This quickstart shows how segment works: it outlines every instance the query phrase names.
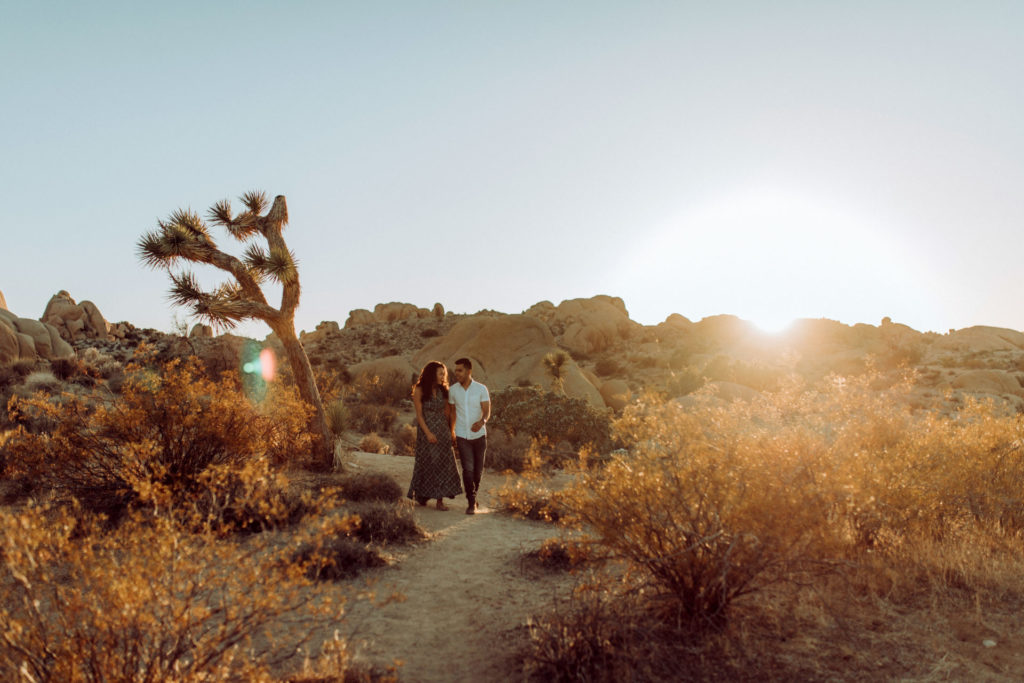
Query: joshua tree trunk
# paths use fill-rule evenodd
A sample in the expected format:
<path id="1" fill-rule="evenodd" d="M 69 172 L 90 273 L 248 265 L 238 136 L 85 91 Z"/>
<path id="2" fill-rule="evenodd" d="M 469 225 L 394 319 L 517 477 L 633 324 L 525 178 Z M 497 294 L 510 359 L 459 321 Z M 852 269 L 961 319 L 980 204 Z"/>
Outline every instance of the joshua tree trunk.
<path id="1" fill-rule="evenodd" d="M 172 281 L 171 298 L 177 304 L 190 306 L 194 315 L 222 328 L 229 328 L 243 319 L 258 319 L 267 323 L 283 344 L 301 397 L 315 408 L 314 430 L 322 439 L 317 451 L 325 468 L 333 466 L 333 439 L 309 360 L 295 333 L 294 319 L 300 296 L 299 276 L 294 256 L 288 249 L 282 234 L 283 227 L 289 222 L 285 197 L 278 194 L 266 215 L 261 215 L 267 208 L 266 196 L 261 192 L 250 192 L 241 198 L 247 210 L 234 217 L 228 200 L 220 201 L 210 209 L 209 220 L 226 228 L 230 235 L 244 243 L 258 235 L 265 238 L 267 249 L 251 243 L 241 259 L 219 250 L 203 221 L 192 211 L 176 211 L 166 222 L 160 221 L 158 230 L 145 234 L 138 243 L 141 258 L 149 265 L 168 269 Z M 169 270 L 180 260 L 211 265 L 227 273 L 234 279 L 212 291 L 204 291 L 190 272 L 176 273 Z M 260 286 L 265 280 L 274 280 L 283 287 L 280 307 L 276 309 L 269 305 Z"/>
<path id="2" fill-rule="evenodd" d="M 271 324 L 271 328 L 282 344 L 289 363 L 301 398 L 315 408 L 314 429 L 318 431 L 322 440 L 324 464 L 328 468 L 333 465 L 333 436 L 327 421 L 324 405 L 315 381 L 313 370 L 310 361 L 294 331 L 294 324 L 275 325 Z"/>

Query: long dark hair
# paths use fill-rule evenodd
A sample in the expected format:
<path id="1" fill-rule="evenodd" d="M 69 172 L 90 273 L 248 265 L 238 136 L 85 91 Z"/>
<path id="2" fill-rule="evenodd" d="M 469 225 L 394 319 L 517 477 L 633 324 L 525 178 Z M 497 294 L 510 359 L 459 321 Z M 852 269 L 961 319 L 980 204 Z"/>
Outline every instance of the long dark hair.
<path id="1" fill-rule="evenodd" d="M 444 382 L 439 384 L 437 381 L 437 369 L 446 367 L 440 361 L 430 361 L 424 367 L 413 389 L 420 387 L 422 400 L 428 400 L 433 398 L 435 389 L 439 389 L 444 399 L 447 401 L 449 394 L 449 387 L 446 372 L 446 377 Z"/>

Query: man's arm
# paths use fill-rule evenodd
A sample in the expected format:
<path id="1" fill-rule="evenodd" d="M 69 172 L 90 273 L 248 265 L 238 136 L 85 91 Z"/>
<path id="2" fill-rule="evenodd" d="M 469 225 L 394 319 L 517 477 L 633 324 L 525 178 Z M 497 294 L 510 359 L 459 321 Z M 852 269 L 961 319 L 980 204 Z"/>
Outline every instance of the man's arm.
<path id="1" fill-rule="evenodd" d="M 481 419 L 472 425 L 471 429 L 473 432 L 477 432 L 483 427 L 490 415 L 490 400 L 480 402 L 481 412 Z"/>

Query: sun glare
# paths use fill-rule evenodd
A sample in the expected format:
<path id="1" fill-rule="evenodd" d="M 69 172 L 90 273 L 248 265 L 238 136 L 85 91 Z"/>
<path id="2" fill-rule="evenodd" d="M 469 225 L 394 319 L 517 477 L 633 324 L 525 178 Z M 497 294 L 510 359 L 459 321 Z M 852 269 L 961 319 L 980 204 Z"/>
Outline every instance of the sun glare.
<path id="1" fill-rule="evenodd" d="M 758 330 L 767 334 L 780 334 L 786 331 L 794 322 L 794 318 L 784 317 L 764 317 L 760 318 L 756 318 L 750 321 Z"/>
<path id="2" fill-rule="evenodd" d="M 897 244 L 892 243 L 884 226 L 837 203 L 816 201 L 795 192 L 776 188 L 757 188 L 725 196 L 681 212 L 653 232 L 648 240 L 638 239 L 619 284 L 631 301 L 643 301 L 630 309 L 658 310 L 662 319 L 669 313 L 680 313 L 694 319 L 709 315 L 731 314 L 753 322 L 759 329 L 772 333 L 784 330 L 794 319 L 824 317 L 861 322 L 876 322 L 889 313 L 883 308 L 893 297 L 915 289 L 911 269 Z"/>

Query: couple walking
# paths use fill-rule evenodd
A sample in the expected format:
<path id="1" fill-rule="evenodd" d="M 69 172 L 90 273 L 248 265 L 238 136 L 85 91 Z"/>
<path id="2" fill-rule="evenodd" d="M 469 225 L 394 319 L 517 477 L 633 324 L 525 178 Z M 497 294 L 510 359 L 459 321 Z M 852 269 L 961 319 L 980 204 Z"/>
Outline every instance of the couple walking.
<path id="1" fill-rule="evenodd" d="M 486 449 L 486 422 L 490 414 L 490 399 L 486 386 L 472 379 L 472 362 L 467 358 L 459 358 L 455 364 L 455 385 L 449 388 L 447 368 L 439 361 L 429 361 L 423 369 L 413 389 L 413 399 L 418 425 L 414 468 L 408 496 L 424 506 L 433 497 L 437 510 L 448 510 L 443 498 L 453 498 L 465 491 L 468 503 L 465 514 L 475 514 L 477 507 L 477 495 L 483 469 Z M 453 451 L 453 440 L 462 470 L 461 485 Z"/>

